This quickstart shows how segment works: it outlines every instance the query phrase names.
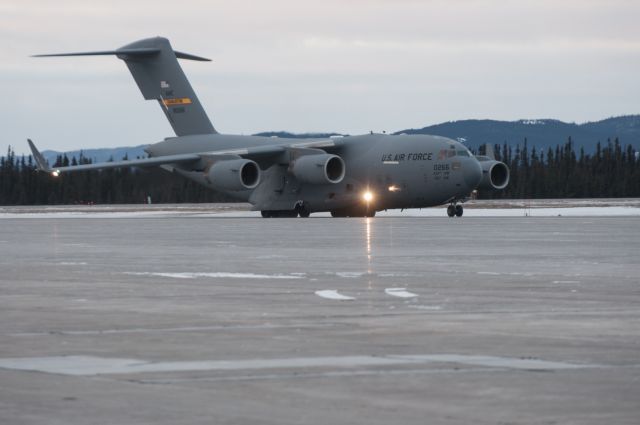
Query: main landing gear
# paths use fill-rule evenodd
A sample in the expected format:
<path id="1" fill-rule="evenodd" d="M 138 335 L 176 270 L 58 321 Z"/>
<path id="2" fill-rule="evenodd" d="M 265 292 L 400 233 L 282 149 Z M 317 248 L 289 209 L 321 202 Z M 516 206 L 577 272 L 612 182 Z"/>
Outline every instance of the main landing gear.
<path id="1" fill-rule="evenodd" d="M 447 215 L 450 217 L 461 217 L 463 214 L 463 209 L 462 205 L 460 205 L 452 203 L 447 208 Z"/>

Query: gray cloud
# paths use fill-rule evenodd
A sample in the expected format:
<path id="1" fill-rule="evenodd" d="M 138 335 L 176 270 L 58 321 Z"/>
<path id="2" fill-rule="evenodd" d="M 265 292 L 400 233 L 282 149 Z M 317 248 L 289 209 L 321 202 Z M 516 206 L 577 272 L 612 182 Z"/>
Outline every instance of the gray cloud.
<path id="1" fill-rule="evenodd" d="M 150 143 L 172 134 L 157 104 L 143 101 L 123 63 L 112 58 L 31 59 L 26 56 L 36 53 L 114 48 L 140 38 L 158 35 L 168 36 L 176 48 L 214 58 L 214 63 L 182 63 L 216 127 L 223 132 L 248 134 L 256 131 L 284 129 L 298 131 L 332 130 L 352 133 L 417 127 L 442 121 L 470 118 L 510 119 L 548 117 L 580 122 L 639 111 L 640 30 L 635 22 L 640 10 L 638 1 L 459 0 L 405 1 L 336 0 L 314 1 L 185 1 L 175 4 L 153 1 L 4 1 L 0 5 L 0 55 L 0 78 L 4 84 L 4 101 L 0 103 L 0 112 L 5 129 L 0 149 L 9 144 L 24 152 L 24 138 L 33 136 L 43 148 L 69 149 Z"/>

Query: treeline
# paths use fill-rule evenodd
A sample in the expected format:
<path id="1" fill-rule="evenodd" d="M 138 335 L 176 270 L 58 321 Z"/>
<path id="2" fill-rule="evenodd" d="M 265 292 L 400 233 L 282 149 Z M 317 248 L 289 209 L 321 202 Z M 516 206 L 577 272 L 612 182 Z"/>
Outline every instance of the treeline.
<path id="1" fill-rule="evenodd" d="M 153 203 L 188 203 L 211 202 L 228 202 L 232 200 L 222 194 L 210 190 L 196 183 L 158 168 L 133 169 L 127 168 L 92 171 L 64 174 L 57 178 L 37 170 L 31 156 L 16 157 L 10 146 L 6 157 L 0 158 L 0 205 L 86 204 L 126 204 L 147 203 L 148 196 Z M 82 157 L 69 159 L 65 154 L 57 157 L 54 167 L 92 163 L 86 158 Z"/>
<path id="2" fill-rule="evenodd" d="M 128 168 L 65 174 L 58 179 L 37 171 L 31 156 L 16 156 L 10 147 L 6 156 L 0 158 L 0 205 L 85 204 L 146 203 L 149 196 L 153 203 L 188 203 L 233 201 L 224 195 L 210 190 L 191 181 L 157 168 L 133 169 Z M 508 187 L 501 191 L 482 191 L 479 198 L 587 198 L 610 197 L 640 197 L 640 161 L 632 146 L 622 147 L 618 140 L 609 141 L 602 147 L 599 143 L 594 154 L 587 154 L 581 149 L 576 153 L 571 139 L 555 148 L 544 151 L 529 146 L 525 138 L 524 144 L 513 147 L 505 144 L 493 146 L 496 159 L 503 161 L 509 166 L 512 178 Z M 87 158 L 69 158 L 64 155 L 58 157 L 53 167 L 91 163 Z"/>
<path id="3" fill-rule="evenodd" d="M 507 198 L 516 199 L 539 198 L 599 198 L 640 197 L 640 159 L 631 144 L 623 148 L 617 138 L 613 141 L 608 140 L 604 146 L 598 142 L 594 154 L 586 154 L 582 148 L 576 152 L 572 141 L 569 137 L 565 144 L 544 151 L 528 145 L 526 138 L 522 146 L 494 145 L 494 152 L 497 159 L 506 163 L 510 169 L 510 182 L 507 188 L 501 191 L 482 191 L 480 198 Z"/>

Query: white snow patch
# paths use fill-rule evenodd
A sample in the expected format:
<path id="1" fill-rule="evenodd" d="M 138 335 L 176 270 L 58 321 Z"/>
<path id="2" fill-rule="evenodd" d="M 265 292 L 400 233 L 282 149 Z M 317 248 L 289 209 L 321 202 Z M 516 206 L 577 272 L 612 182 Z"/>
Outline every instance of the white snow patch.
<path id="1" fill-rule="evenodd" d="M 579 281 L 571 280 L 557 280 L 552 282 L 552 283 L 557 284 L 575 284 L 580 283 Z"/>
<path id="2" fill-rule="evenodd" d="M 108 218 L 112 219 L 135 218 L 184 217 L 219 218 L 260 218 L 258 211 L 249 211 L 250 206 L 246 204 L 186 204 L 176 205 L 120 205 L 83 207 L 79 206 L 49 207 L 0 207 L 0 219 L 47 219 Z M 640 203 L 639 199 L 583 199 L 471 201 L 465 205 L 464 217 L 522 217 L 526 216 L 541 217 L 568 216 L 640 216 Z M 381 217 L 439 217 L 446 218 L 446 206 L 434 208 L 380 211 L 376 214 Z M 330 217 L 329 212 L 314 213 L 312 217 Z"/>
<path id="3" fill-rule="evenodd" d="M 210 273 L 200 272 L 124 272 L 124 274 L 143 276 L 154 276 L 181 279 L 193 279 L 201 277 L 213 278 L 262 279 L 300 279 L 304 277 L 304 274 L 297 273 L 295 274 L 286 274 L 268 275 L 264 274 L 242 273 L 214 272 Z"/>
<path id="4" fill-rule="evenodd" d="M 345 301 L 355 300 L 355 298 L 341 294 L 336 290 L 318 290 L 320 291 L 315 291 L 315 294 L 321 297 L 328 299 L 336 300 Z"/>
<path id="5" fill-rule="evenodd" d="M 89 263 L 83 262 L 58 262 L 57 265 L 66 266 L 73 266 L 82 265 L 86 265 Z"/>
<path id="6" fill-rule="evenodd" d="M 542 208 L 465 208 L 463 217 L 523 217 L 527 216 L 536 217 L 550 217 L 567 216 L 574 217 L 597 216 L 640 216 L 640 208 L 628 206 L 606 206 L 602 207 L 564 207 L 552 208 L 554 207 Z M 446 212 L 445 208 L 427 208 L 423 209 L 411 209 L 402 211 L 396 210 L 381 211 L 376 214 L 377 217 L 446 217 Z"/>
<path id="7" fill-rule="evenodd" d="M 247 359 L 184 361 L 152 361 L 140 359 L 116 358 L 107 358 L 81 355 L 73 356 L 10 358 L 0 359 L 0 368 L 13 370 L 32 371 L 78 376 L 88 376 L 106 374 L 121 374 L 161 372 L 212 371 L 238 371 L 278 369 L 339 368 L 355 368 L 389 366 L 442 364 L 480 366 L 503 369 L 530 370 L 565 370 L 608 367 L 604 365 L 592 364 L 579 364 L 535 359 L 475 355 L 439 354 L 392 355 L 363 356 L 297 357 L 291 358 Z"/>
<path id="8" fill-rule="evenodd" d="M 418 295 L 414 293 L 406 291 L 406 288 L 386 288 L 385 291 L 386 294 L 392 296 L 403 298 L 410 298 L 417 297 Z"/>
<path id="9" fill-rule="evenodd" d="M 521 122 L 519 123 L 526 125 L 545 125 L 545 121 L 541 120 L 533 119 L 524 119 L 519 121 Z"/>
<path id="10" fill-rule="evenodd" d="M 440 306 L 419 305 L 418 305 L 410 305 L 407 307 L 411 308 L 421 310 L 435 311 L 442 310 L 442 307 Z"/>
<path id="11" fill-rule="evenodd" d="M 482 272 L 477 272 L 477 274 L 486 275 L 500 275 L 501 273 L 496 272 L 480 271 Z"/>
<path id="12" fill-rule="evenodd" d="M 340 277 L 345 278 L 357 278 L 362 276 L 366 273 L 358 272 L 336 272 L 335 274 Z"/>

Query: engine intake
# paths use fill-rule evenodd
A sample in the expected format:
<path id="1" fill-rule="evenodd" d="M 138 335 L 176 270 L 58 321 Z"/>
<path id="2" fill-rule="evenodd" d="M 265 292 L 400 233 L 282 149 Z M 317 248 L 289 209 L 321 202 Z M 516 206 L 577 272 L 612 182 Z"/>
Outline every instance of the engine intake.
<path id="1" fill-rule="evenodd" d="M 345 175 L 345 165 L 343 159 L 336 155 L 326 154 L 314 154 L 312 155 L 305 155 L 298 158 L 293 163 L 290 168 L 291 173 L 302 182 L 312 184 L 335 184 L 341 182 Z"/>
<path id="2" fill-rule="evenodd" d="M 508 185 L 510 177 L 510 172 L 508 167 L 502 162 L 491 160 L 480 162 L 483 173 L 482 179 L 479 185 L 479 188 L 490 189 L 503 189 Z"/>
<path id="3" fill-rule="evenodd" d="M 229 191 L 237 191 L 254 189 L 260 182 L 260 169 L 257 163 L 253 161 L 245 159 L 238 159 L 236 160 L 223 160 L 217 162 L 211 166 L 207 174 L 207 179 L 215 189 Z"/>

